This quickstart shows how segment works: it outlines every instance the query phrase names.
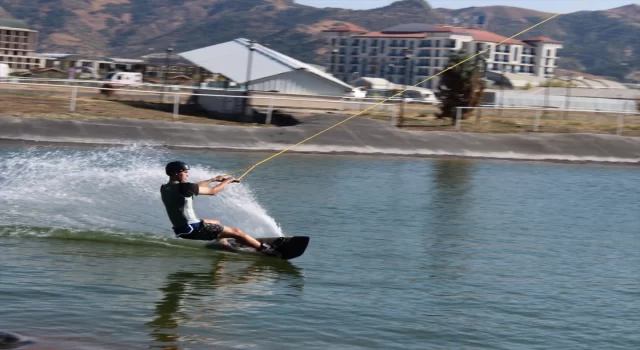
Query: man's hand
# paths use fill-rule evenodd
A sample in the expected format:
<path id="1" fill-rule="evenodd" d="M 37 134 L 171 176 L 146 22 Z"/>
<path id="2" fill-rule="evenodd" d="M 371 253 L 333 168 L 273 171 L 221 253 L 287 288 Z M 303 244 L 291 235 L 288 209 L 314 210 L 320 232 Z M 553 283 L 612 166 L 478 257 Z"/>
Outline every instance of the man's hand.
<path id="1" fill-rule="evenodd" d="M 202 184 L 199 188 L 199 194 L 204 195 L 215 195 L 217 194 L 225 188 L 229 183 L 236 182 L 240 182 L 239 179 L 234 179 L 236 178 L 230 177 L 219 176 L 206 181 L 219 180 L 220 180 L 220 184 L 216 185 L 216 186 L 211 188 L 207 187 L 203 187 L 203 185 Z"/>
<path id="2" fill-rule="evenodd" d="M 212 183 L 215 182 L 223 182 L 228 178 L 223 175 L 219 175 L 219 176 L 198 182 L 197 183 L 198 186 L 202 187 L 207 186 Z"/>
<path id="3" fill-rule="evenodd" d="M 232 183 L 236 182 L 234 183 L 240 182 L 240 180 L 232 177 L 227 177 L 225 181 L 228 181 Z"/>

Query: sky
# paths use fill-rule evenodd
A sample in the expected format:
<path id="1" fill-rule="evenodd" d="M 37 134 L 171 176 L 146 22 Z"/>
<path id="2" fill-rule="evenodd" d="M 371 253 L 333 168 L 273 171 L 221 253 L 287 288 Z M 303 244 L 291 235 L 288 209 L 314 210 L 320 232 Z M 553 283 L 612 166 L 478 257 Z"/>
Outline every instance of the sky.
<path id="1" fill-rule="evenodd" d="M 573 12 L 585 10 L 601 10 L 614 8 L 640 2 L 631 0 L 534 0 L 430 0 L 426 1 L 434 8 L 440 7 L 450 9 L 457 9 L 475 6 L 505 5 L 525 8 L 554 13 L 560 13 Z M 318 7 L 333 7 L 357 9 L 367 9 L 385 6 L 395 1 L 392 0 L 294 0 L 298 3 Z"/>

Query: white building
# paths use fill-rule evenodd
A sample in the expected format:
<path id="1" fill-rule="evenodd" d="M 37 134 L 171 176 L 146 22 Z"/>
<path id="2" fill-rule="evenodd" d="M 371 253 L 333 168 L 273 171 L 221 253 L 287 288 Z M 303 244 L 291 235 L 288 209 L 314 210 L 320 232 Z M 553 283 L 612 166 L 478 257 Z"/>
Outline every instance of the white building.
<path id="1" fill-rule="evenodd" d="M 43 63 L 39 57 L 34 56 L 34 54 L 38 39 L 38 32 L 28 28 L 26 23 L 20 20 L 8 19 L 0 19 L 0 63 L 6 63 L 10 69 L 28 69 L 38 67 Z"/>
<path id="2" fill-rule="evenodd" d="M 241 86 L 247 84 L 250 91 L 270 91 L 288 94 L 343 96 L 352 91 L 353 87 L 331 75 L 315 67 L 243 38 L 178 54 L 183 58 L 209 71 L 224 75 Z"/>
<path id="3" fill-rule="evenodd" d="M 350 81 L 360 76 L 373 77 L 381 77 L 396 83 L 413 85 L 439 72 L 446 66 L 449 53 L 463 49 L 471 55 L 489 49 L 482 55 L 485 60 L 487 71 L 513 73 L 541 77 L 553 74 L 557 59 L 557 50 L 563 48 L 560 43 L 550 38 L 538 37 L 522 40 L 509 39 L 502 44 L 497 44 L 508 38 L 482 29 L 422 24 L 403 24 L 380 31 L 369 32 L 359 27 L 349 26 L 336 27 L 323 31 L 326 37 L 328 70 L 341 80 Z M 438 77 L 434 77 L 420 85 L 426 88 L 435 89 L 438 85 Z"/>

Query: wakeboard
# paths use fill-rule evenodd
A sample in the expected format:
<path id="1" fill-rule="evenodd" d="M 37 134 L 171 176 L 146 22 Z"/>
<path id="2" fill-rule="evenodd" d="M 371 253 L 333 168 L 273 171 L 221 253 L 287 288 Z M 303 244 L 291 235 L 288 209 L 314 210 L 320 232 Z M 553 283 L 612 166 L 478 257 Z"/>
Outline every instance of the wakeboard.
<path id="1" fill-rule="evenodd" d="M 307 236 L 286 236 L 284 237 L 278 237 L 256 238 L 258 241 L 266 243 L 273 247 L 278 254 L 276 257 L 287 260 L 296 258 L 302 255 L 305 251 L 311 238 Z M 206 245 L 207 248 L 219 250 L 229 251 L 237 253 L 244 253 L 271 256 L 258 251 L 254 248 L 246 245 L 242 242 L 231 238 L 225 238 L 225 239 L 208 242 Z"/>

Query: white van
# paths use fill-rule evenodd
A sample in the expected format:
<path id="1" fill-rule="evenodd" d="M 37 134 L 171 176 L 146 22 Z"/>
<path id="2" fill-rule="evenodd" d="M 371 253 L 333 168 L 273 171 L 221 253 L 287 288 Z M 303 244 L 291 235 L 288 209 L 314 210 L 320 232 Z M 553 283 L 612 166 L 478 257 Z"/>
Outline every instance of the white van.
<path id="1" fill-rule="evenodd" d="M 356 87 L 349 92 L 347 93 L 347 97 L 358 98 L 366 98 L 367 95 L 367 91 L 359 87 Z"/>
<path id="2" fill-rule="evenodd" d="M 112 72 L 108 73 L 104 80 L 107 82 L 119 84 L 124 85 L 138 85 L 142 84 L 142 73 L 128 72 Z"/>
<path id="3" fill-rule="evenodd" d="M 440 103 L 440 102 L 436 97 L 433 91 L 426 89 L 414 90 L 416 89 L 411 89 L 404 92 L 405 102 L 412 103 L 420 103 L 432 105 L 436 105 Z"/>

